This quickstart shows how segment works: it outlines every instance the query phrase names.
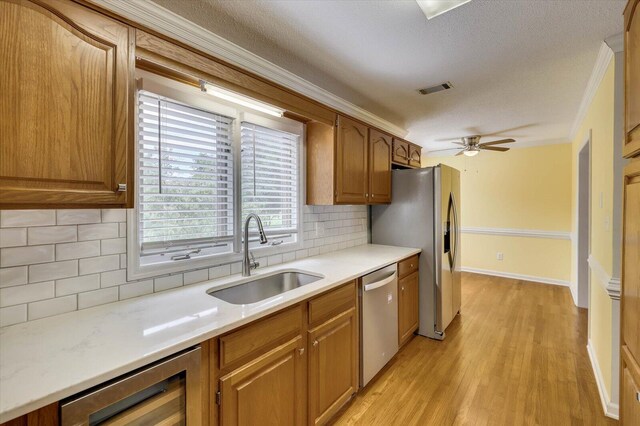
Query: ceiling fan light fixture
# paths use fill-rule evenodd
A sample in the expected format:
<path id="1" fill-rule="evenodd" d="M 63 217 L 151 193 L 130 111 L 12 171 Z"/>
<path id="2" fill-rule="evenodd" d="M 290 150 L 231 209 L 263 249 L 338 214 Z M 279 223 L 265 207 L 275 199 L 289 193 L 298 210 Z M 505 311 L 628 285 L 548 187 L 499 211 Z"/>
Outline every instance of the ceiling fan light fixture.
<path id="1" fill-rule="evenodd" d="M 426 17 L 429 20 L 447 12 L 471 1 L 472 0 L 416 0 L 416 1 Z"/>
<path id="2" fill-rule="evenodd" d="M 463 153 L 465 156 L 472 157 L 476 156 L 479 152 L 479 149 L 478 149 L 474 147 L 470 147 L 470 148 L 464 150 Z"/>

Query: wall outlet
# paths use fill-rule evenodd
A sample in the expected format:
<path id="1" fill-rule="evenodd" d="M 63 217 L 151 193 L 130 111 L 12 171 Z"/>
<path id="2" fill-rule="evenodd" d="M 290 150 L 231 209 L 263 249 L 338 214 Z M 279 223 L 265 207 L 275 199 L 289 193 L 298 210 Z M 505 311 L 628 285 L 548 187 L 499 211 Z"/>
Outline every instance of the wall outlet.
<path id="1" fill-rule="evenodd" d="M 497 252 L 496 255 L 496 259 L 500 261 L 502 261 L 504 257 L 502 252 Z"/>

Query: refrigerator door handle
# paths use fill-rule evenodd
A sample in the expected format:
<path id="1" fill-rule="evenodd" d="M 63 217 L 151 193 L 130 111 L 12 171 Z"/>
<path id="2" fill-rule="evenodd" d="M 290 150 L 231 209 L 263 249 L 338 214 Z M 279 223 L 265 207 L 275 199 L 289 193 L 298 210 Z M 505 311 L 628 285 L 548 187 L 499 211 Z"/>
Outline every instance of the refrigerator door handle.
<path id="1" fill-rule="evenodd" d="M 454 226 L 453 224 L 454 234 L 453 257 L 451 268 L 451 272 L 454 272 L 458 253 L 459 237 L 459 224 L 457 208 L 454 192 L 450 194 L 453 211 Z"/>

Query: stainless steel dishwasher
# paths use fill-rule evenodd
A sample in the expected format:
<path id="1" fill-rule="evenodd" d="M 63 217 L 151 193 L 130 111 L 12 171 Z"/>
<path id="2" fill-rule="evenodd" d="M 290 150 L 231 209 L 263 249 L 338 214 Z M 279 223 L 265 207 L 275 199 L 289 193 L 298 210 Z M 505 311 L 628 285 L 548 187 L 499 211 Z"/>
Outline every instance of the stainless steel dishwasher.
<path id="1" fill-rule="evenodd" d="M 361 311 L 360 326 L 361 330 L 360 351 L 360 386 L 364 387 L 388 362 L 398 352 L 398 315 L 397 292 L 397 265 L 393 264 L 364 276 L 359 292 Z"/>

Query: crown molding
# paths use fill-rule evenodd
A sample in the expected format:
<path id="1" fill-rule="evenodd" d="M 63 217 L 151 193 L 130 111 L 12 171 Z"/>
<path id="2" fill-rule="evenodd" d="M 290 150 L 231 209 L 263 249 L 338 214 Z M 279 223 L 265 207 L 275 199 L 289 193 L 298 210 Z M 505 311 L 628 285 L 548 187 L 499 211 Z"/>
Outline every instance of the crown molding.
<path id="1" fill-rule="evenodd" d="M 603 78 L 609 64 L 613 57 L 613 52 L 607 43 L 603 41 L 601 44 L 596 61 L 583 96 L 582 100 L 569 135 L 569 140 L 573 141 L 575 138 L 579 128 L 586 116 L 587 112 Z"/>
<path id="2" fill-rule="evenodd" d="M 152 29 L 158 32 L 255 74 L 317 101 L 336 110 L 400 137 L 407 136 L 407 130 L 371 113 L 360 107 L 331 93 L 308 81 L 237 45 L 150 1 L 134 0 L 127 1 L 117 0 L 89 0 L 93 3 L 118 15 Z"/>
<path id="3" fill-rule="evenodd" d="M 620 33 L 605 39 L 605 42 L 614 53 L 624 52 L 624 33 Z"/>
<path id="4" fill-rule="evenodd" d="M 571 232 L 554 231 L 532 230 L 524 229 L 502 228 L 471 227 L 462 227 L 461 229 L 462 233 L 501 236 L 523 237 L 542 238 L 550 239 L 571 240 Z"/>
<path id="5" fill-rule="evenodd" d="M 596 277 L 602 287 L 607 293 L 612 300 L 620 300 L 621 292 L 621 282 L 620 278 L 610 276 L 605 270 L 598 260 L 591 254 L 590 254 L 587 260 L 590 268 Z"/>

